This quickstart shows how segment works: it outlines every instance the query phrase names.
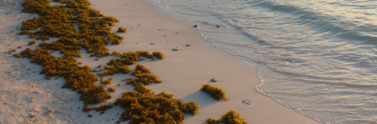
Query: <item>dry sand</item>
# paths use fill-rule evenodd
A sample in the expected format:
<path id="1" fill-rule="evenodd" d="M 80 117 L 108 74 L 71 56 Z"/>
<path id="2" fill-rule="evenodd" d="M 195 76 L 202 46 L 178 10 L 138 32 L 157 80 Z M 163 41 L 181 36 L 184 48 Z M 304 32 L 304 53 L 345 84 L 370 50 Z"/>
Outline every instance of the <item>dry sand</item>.
<path id="1" fill-rule="evenodd" d="M 236 110 L 248 123 L 263 124 L 313 124 L 317 122 L 297 113 L 293 110 L 282 106 L 271 99 L 257 92 L 254 88 L 260 84 L 255 70 L 249 62 L 215 48 L 203 40 L 198 30 L 192 27 L 195 23 L 183 20 L 164 10 L 164 6 L 160 5 L 156 1 L 126 0 L 90 0 L 93 8 L 97 9 L 105 15 L 111 15 L 121 20 L 111 30 L 115 32 L 119 26 L 127 28 L 129 32 L 121 34 L 125 38 L 121 45 L 108 46 L 110 52 L 115 51 L 122 52 L 142 50 L 151 51 L 161 51 L 167 59 L 154 61 L 145 60 L 140 62 L 156 74 L 164 83 L 146 86 L 157 93 L 164 91 L 168 93 L 173 93 L 175 98 L 181 99 L 185 102 L 193 101 L 201 106 L 196 116 L 186 115 L 183 123 L 190 124 L 201 124 L 209 117 L 218 118 L 228 110 Z M 18 59 L 4 53 L 11 48 L 22 46 L 17 52 L 27 48 L 36 48 L 26 45 L 31 39 L 15 34 L 20 30 L 21 22 L 35 16 L 30 14 L 20 13 L 22 0 L 1 0 L 0 5 L 0 99 L 0 124 L 33 123 L 57 123 L 61 124 L 70 123 L 79 124 L 114 123 L 118 120 L 123 109 L 119 107 L 115 107 L 102 114 L 94 111 L 88 112 L 94 116 L 90 119 L 82 109 L 83 103 L 79 99 L 79 94 L 69 90 L 60 88 L 64 82 L 63 78 L 47 80 L 40 74 L 41 66 L 31 63 L 26 59 Z M 210 83 L 226 91 L 229 101 L 216 101 L 208 95 L 200 91 L 200 87 L 205 83 Z M 130 76 L 119 74 L 113 76 L 113 83 L 108 86 L 116 88 L 116 92 L 110 94 L 114 97 L 106 102 L 114 102 L 116 98 L 121 97 L 121 92 L 134 89 L 120 80 Z M 91 67 L 107 63 L 112 57 L 101 58 L 100 61 L 96 61 L 82 50 L 83 58 L 77 59 Z M 217 79 L 216 83 L 210 82 L 211 77 Z M 120 81 L 122 86 L 116 86 Z M 191 47 L 184 46 L 191 43 Z M 178 51 L 171 50 L 178 47 Z"/>

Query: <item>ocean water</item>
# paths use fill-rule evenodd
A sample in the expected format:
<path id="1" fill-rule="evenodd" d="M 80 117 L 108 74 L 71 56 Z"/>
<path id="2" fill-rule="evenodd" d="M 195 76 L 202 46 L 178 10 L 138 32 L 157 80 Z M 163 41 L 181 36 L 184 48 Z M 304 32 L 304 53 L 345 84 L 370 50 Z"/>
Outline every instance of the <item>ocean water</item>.
<path id="1" fill-rule="evenodd" d="M 253 63 L 259 72 L 258 76 L 261 80 L 259 85 L 253 89 L 270 97 L 279 103 L 317 121 L 324 123 L 367 124 L 377 124 L 377 20 L 377 0 L 371 0 L 252 0 L 159 0 L 160 4 L 165 5 L 168 10 L 180 17 L 197 23 L 204 39 L 216 47 Z"/>

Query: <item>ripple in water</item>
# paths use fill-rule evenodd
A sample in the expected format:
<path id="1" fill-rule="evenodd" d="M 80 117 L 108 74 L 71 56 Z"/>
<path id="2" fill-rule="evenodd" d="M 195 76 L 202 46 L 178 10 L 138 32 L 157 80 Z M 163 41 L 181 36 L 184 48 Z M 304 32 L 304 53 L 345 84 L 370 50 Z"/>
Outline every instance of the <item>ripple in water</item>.
<path id="1" fill-rule="evenodd" d="M 258 70 L 262 83 L 256 89 L 278 102 L 320 122 L 333 123 L 376 123 L 377 107 L 377 84 L 376 80 L 377 64 L 377 9 L 377 1 L 371 1 L 357 0 L 353 1 L 345 0 L 306 0 L 302 1 L 280 0 L 161 0 L 160 3 L 168 6 L 170 11 L 182 18 L 197 22 L 200 26 L 200 30 L 207 41 L 214 43 L 216 47 L 253 62 Z"/>

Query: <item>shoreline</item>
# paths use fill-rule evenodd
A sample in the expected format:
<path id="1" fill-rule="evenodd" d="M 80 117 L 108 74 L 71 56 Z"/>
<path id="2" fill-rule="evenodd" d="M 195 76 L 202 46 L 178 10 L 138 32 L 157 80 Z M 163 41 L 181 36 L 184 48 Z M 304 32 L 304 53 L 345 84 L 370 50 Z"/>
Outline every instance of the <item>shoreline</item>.
<path id="1" fill-rule="evenodd" d="M 90 0 L 92 8 L 99 10 L 103 14 L 109 16 L 113 16 L 120 21 L 114 25 L 110 31 L 115 32 L 119 26 L 127 28 L 128 32 L 120 35 L 124 37 L 123 43 L 119 45 L 107 45 L 110 51 L 124 52 L 141 50 L 150 51 L 160 51 L 165 55 L 166 59 L 152 62 L 146 60 L 139 62 L 148 68 L 158 76 L 164 83 L 158 84 L 154 84 L 146 86 L 157 93 L 161 92 L 172 93 L 175 98 L 188 102 L 191 100 L 201 106 L 196 116 L 189 115 L 185 115 L 184 123 L 203 123 L 208 117 L 218 118 L 228 110 L 236 110 L 247 122 L 252 123 L 270 124 L 271 123 L 303 123 L 308 124 L 317 122 L 298 113 L 291 109 L 286 108 L 278 104 L 271 99 L 260 94 L 255 91 L 254 87 L 258 85 L 259 80 L 256 76 L 256 69 L 251 64 L 237 57 L 215 48 L 201 38 L 199 31 L 193 28 L 194 23 L 183 20 L 166 13 L 157 7 L 157 2 L 131 0 L 127 1 L 115 0 L 109 0 L 105 1 L 97 0 Z M 16 118 L 17 122 L 31 122 L 39 120 L 49 123 L 70 123 L 79 122 L 100 123 L 110 118 L 109 123 L 117 121 L 120 116 L 116 115 L 124 110 L 116 106 L 100 116 L 99 112 L 91 111 L 93 118 L 87 117 L 85 112 L 80 109 L 71 109 L 84 106 L 81 100 L 80 102 L 76 92 L 61 88 L 64 82 L 62 78 L 55 80 L 46 80 L 39 72 L 41 69 L 40 65 L 32 64 L 26 59 L 17 59 L 10 55 L 1 54 L 2 58 L 8 58 L 1 60 L 10 68 L 3 68 L 0 71 L 5 73 L 9 70 L 9 74 L 3 74 L 0 76 L 13 81 L 2 81 L 1 101 L 8 99 L 13 94 L 15 98 L 9 101 L 16 103 L 0 104 L 1 108 L 6 107 L 13 108 L 6 111 L 0 111 L 2 115 L 0 123 L 6 123 L 8 118 Z M 219 81 L 211 84 L 225 90 L 230 101 L 217 101 L 213 99 L 208 95 L 200 91 L 200 87 L 204 84 L 208 83 L 212 77 Z M 4 30 L 0 38 L 9 41 L 24 41 L 26 42 L 7 42 L 11 47 L 1 47 L 2 53 L 10 48 L 14 48 L 20 45 L 24 47 L 28 47 L 26 41 L 30 41 L 26 36 L 22 36 L 17 40 L 17 31 L 6 34 Z M 133 91 L 133 87 L 123 83 L 119 88 L 115 86 L 124 76 L 124 74 L 116 74 L 113 76 L 113 82 L 110 86 L 116 88 L 116 92 L 112 93 L 113 97 L 104 103 L 112 102 L 121 95 L 121 92 L 128 90 Z M 82 54 L 82 58 L 76 59 L 93 68 L 100 64 L 104 64 L 114 57 L 106 57 L 102 58 L 98 61 L 86 54 Z M 16 28 L 21 22 L 13 22 L 12 25 L 6 25 L 9 29 Z M 25 108 L 15 107 L 23 103 Z M 250 101 L 250 106 L 241 101 Z M 174 47 L 178 47 L 178 51 L 172 51 Z M 32 75 L 21 78 L 24 75 L 29 73 Z M 4 91 L 4 86 L 8 86 L 8 91 Z M 19 14 L 13 13 L 15 15 L 29 15 L 24 13 Z M 187 44 L 191 44 L 191 47 L 183 47 Z M 20 61 L 14 64 L 9 61 Z M 31 98 L 36 101 L 29 102 Z M 33 67 L 36 69 L 26 70 Z M 30 73 L 35 70 L 37 73 Z M 22 97 L 29 97 L 23 100 Z M 81 53 L 86 53 L 83 49 Z M 13 83 L 18 84 L 13 87 Z M 5 39 L 11 36 L 9 40 Z M 12 72 L 18 72 L 13 75 Z M 104 77 L 106 80 L 109 76 Z M 14 94 L 18 92 L 22 94 Z M 134 65 L 129 67 L 134 68 Z"/>

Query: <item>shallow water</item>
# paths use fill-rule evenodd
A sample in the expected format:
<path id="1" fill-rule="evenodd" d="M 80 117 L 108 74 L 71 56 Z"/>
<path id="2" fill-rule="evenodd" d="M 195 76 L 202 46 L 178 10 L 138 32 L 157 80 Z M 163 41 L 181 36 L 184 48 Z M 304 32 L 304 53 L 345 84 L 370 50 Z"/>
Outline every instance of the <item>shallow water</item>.
<path id="1" fill-rule="evenodd" d="M 300 113 L 321 122 L 336 123 L 377 123 L 377 75 L 374 75 L 377 71 L 377 0 L 304 0 L 300 1 L 284 0 L 159 0 L 160 4 L 166 5 L 168 10 L 182 18 L 196 22 L 199 26 L 205 40 L 214 44 L 214 46 L 245 59 L 253 62 L 258 70 L 261 83 L 256 89 L 271 97 L 276 101 L 295 110 Z"/>

